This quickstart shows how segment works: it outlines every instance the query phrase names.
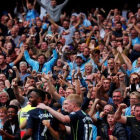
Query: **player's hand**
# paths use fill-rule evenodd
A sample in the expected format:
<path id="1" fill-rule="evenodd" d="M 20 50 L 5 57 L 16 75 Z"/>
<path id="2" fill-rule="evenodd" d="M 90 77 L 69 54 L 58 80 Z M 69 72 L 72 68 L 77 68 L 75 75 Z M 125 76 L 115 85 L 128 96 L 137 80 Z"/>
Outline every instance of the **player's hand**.
<path id="1" fill-rule="evenodd" d="M 39 106 L 38 104 L 37 108 L 41 108 L 42 109 L 47 110 L 47 106 L 43 103 L 39 103 Z"/>
<path id="2" fill-rule="evenodd" d="M 49 121 L 47 120 L 43 120 L 42 122 L 44 126 L 45 126 L 49 129 L 51 126 Z"/>

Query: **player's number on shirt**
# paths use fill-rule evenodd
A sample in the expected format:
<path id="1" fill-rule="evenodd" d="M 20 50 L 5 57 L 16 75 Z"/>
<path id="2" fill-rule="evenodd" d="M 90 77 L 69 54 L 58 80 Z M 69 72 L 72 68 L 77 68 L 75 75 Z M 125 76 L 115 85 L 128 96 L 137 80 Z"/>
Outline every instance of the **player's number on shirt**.
<path id="1" fill-rule="evenodd" d="M 47 132 L 47 127 L 45 125 L 43 131 L 41 134 L 41 136 L 45 136 L 46 130 Z M 49 121 L 50 123 L 50 120 L 46 120 Z"/>
<path id="2" fill-rule="evenodd" d="M 93 130 L 92 124 L 86 124 L 84 125 L 85 131 L 85 140 L 92 140 L 92 136 Z"/>

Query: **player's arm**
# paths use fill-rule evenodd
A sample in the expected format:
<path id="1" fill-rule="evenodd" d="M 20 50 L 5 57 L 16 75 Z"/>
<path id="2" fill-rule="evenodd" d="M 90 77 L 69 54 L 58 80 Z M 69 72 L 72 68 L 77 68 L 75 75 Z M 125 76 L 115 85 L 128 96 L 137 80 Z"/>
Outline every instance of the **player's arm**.
<path id="1" fill-rule="evenodd" d="M 23 137 L 22 136 L 22 140 L 26 140 L 30 138 L 31 137 L 33 133 L 33 129 L 32 128 L 28 128 Z"/>
<path id="2" fill-rule="evenodd" d="M 27 124 L 27 119 L 25 119 L 20 126 L 20 129 L 25 129 Z"/>
<path id="3" fill-rule="evenodd" d="M 49 111 L 47 112 L 49 112 L 56 118 L 60 121 L 64 123 L 70 123 L 70 117 L 66 115 L 64 115 L 54 110 L 48 106 L 44 105 L 46 104 L 41 103 L 36 107 L 39 108 Z"/>
<path id="4" fill-rule="evenodd" d="M 67 134 L 71 135 L 71 128 L 69 126 L 65 126 Z"/>
<path id="5" fill-rule="evenodd" d="M 55 131 L 51 126 L 49 121 L 45 120 L 42 121 L 43 125 L 45 125 L 47 127 L 50 133 L 55 140 L 59 140 L 59 135 L 58 131 Z"/>

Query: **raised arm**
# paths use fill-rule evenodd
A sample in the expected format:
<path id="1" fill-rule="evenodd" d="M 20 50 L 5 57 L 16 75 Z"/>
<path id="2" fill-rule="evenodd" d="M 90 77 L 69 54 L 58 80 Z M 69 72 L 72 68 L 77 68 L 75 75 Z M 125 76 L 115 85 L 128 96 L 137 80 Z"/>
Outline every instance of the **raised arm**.
<path id="1" fill-rule="evenodd" d="M 127 56 L 122 53 L 120 53 L 124 61 L 127 66 L 128 70 L 131 71 L 132 70 L 132 66 L 131 62 Z"/>
<path id="2" fill-rule="evenodd" d="M 111 51 L 109 52 L 108 53 L 102 60 L 101 63 L 98 64 L 98 67 L 101 67 L 106 60 L 107 60 L 109 56 Z"/>
<path id="3" fill-rule="evenodd" d="M 2 42 L 0 40 L 0 47 L 3 52 L 7 55 L 8 55 L 8 50 L 6 49 L 2 46 Z"/>
<path id="4" fill-rule="evenodd" d="M 127 118 L 128 117 L 122 116 L 122 110 L 126 108 L 127 107 L 126 104 L 123 103 L 121 104 L 120 105 L 116 112 L 115 113 L 114 117 L 115 119 L 116 120 L 121 123 L 126 124 Z"/>
<path id="5" fill-rule="evenodd" d="M 27 62 L 29 64 L 33 67 L 36 63 L 38 61 L 34 61 L 34 60 L 30 58 L 28 51 L 25 49 L 24 51 L 24 55 L 25 59 Z"/>
<path id="6" fill-rule="evenodd" d="M 108 14 L 108 15 L 106 19 L 109 21 L 112 13 L 115 11 L 111 9 Z"/>
<path id="7" fill-rule="evenodd" d="M 19 72 L 19 71 L 16 66 L 14 66 L 11 68 L 15 71 L 17 80 L 20 81 L 21 79 Z"/>
<path id="8" fill-rule="evenodd" d="M 43 3 L 42 4 L 40 0 L 37 0 L 37 3 L 45 9 L 47 10 L 47 5 L 46 7 Z"/>
<path id="9" fill-rule="evenodd" d="M 88 114 L 91 118 L 95 112 L 96 114 L 96 106 L 98 103 L 99 99 L 95 99 L 95 100 L 90 109 L 88 113 Z"/>
<path id="10" fill-rule="evenodd" d="M 49 14 L 47 14 L 47 16 L 49 20 L 51 23 L 52 24 L 57 28 L 58 31 L 59 27 L 52 19 L 51 19 Z"/>
<path id="11" fill-rule="evenodd" d="M 134 27 L 140 36 L 140 30 L 134 23 L 133 25 Z"/>
<path id="12" fill-rule="evenodd" d="M 33 7 L 34 11 L 35 10 L 36 2 L 38 1 L 34 0 Z"/>
<path id="13" fill-rule="evenodd" d="M 81 93 L 80 86 L 80 82 L 78 78 L 78 75 L 81 75 L 80 68 L 79 67 L 77 73 L 76 73 L 74 78 L 75 82 L 75 84 L 76 94 L 80 95 Z"/>
<path id="14" fill-rule="evenodd" d="M 81 20 L 80 18 L 77 23 L 78 24 L 73 25 L 76 27 L 74 28 L 78 28 L 79 24 L 80 26 Z"/>
<path id="15" fill-rule="evenodd" d="M 110 45 L 109 45 L 111 33 L 111 31 L 108 35 L 106 42 L 106 44 L 105 44 L 108 50 L 108 51 L 112 51 L 112 49 Z"/>
<path id="16" fill-rule="evenodd" d="M 129 43 L 126 47 L 129 51 L 132 44 L 132 41 L 130 33 L 129 36 Z"/>
<path id="17" fill-rule="evenodd" d="M 22 45 L 21 50 L 21 52 L 20 53 L 16 59 L 15 61 L 14 59 L 13 65 L 15 65 L 20 61 L 23 56 L 24 52 L 24 47 Z"/>
<path id="18" fill-rule="evenodd" d="M 22 104 L 24 100 L 23 96 L 21 95 L 18 89 L 17 79 L 16 78 L 12 80 L 13 91 L 17 100 L 20 104 Z"/>
<path id="19" fill-rule="evenodd" d="M 62 4 L 58 5 L 62 8 L 66 5 L 69 0 L 65 0 Z"/>
<path id="20" fill-rule="evenodd" d="M 52 96 L 54 100 L 58 102 L 59 101 L 61 97 L 57 92 L 55 88 L 51 82 L 49 76 L 44 73 L 42 74 L 43 78 L 45 78 L 47 80 L 48 86 L 49 91 Z"/>
<path id="21" fill-rule="evenodd" d="M 58 56 L 56 49 L 53 49 L 53 57 L 48 63 L 47 61 L 47 65 L 50 65 L 52 68 L 57 60 Z"/>

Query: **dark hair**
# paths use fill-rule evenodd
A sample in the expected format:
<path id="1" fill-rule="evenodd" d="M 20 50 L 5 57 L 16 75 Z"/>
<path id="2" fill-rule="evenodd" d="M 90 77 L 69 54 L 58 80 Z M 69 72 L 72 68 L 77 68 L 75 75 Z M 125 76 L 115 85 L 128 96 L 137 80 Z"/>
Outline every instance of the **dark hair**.
<path id="1" fill-rule="evenodd" d="M 65 19 L 63 20 L 63 24 L 65 21 L 70 23 L 70 21 Z"/>
<path id="2" fill-rule="evenodd" d="M 28 88 L 30 87 L 34 87 L 35 90 L 37 88 L 36 85 L 29 85 Z"/>
<path id="3" fill-rule="evenodd" d="M 109 112 L 114 112 L 115 111 L 115 107 L 114 104 L 110 103 L 108 104 L 107 103 L 104 107 L 108 105 L 113 106 L 112 107 L 112 111 Z"/>
<path id="4" fill-rule="evenodd" d="M 51 98 L 51 96 L 49 92 L 45 92 L 45 96 L 46 94 L 49 101 Z"/>
<path id="5" fill-rule="evenodd" d="M 27 76 L 26 78 L 25 76 L 24 84 L 26 84 L 27 78 L 32 79 L 36 80 L 35 79 L 33 76 Z"/>
<path id="6" fill-rule="evenodd" d="M 77 31 L 78 32 L 80 36 L 80 32 L 81 31 L 77 30 L 75 32 L 74 30 L 74 35 Z"/>
<path id="7" fill-rule="evenodd" d="M 120 24 L 122 27 L 122 23 L 121 22 L 117 22 L 116 24 Z"/>
<path id="8" fill-rule="evenodd" d="M 2 54 L 0 54 L 0 56 L 1 56 L 5 57 L 3 58 L 6 59 L 6 55 Z"/>
<path id="9" fill-rule="evenodd" d="M 26 76 L 30 79 L 34 79 L 34 80 L 36 79 L 32 76 Z"/>
<path id="10" fill-rule="evenodd" d="M 93 83 L 91 79 L 86 79 L 84 80 L 90 82 L 90 84 L 94 84 Z"/>
<path id="11" fill-rule="evenodd" d="M 8 49 L 8 56 L 12 55 L 14 53 L 15 55 L 15 50 L 14 49 L 10 49 L 9 51 Z"/>
<path id="12" fill-rule="evenodd" d="M 12 25 L 15 25 L 15 21 L 12 19 L 8 19 L 11 21 Z"/>
<path id="13" fill-rule="evenodd" d="M 110 114 L 110 115 L 114 115 L 116 113 L 113 111 L 111 111 L 107 113 L 107 115 Z"/>
<path id="14" fill-rule="evenodd" d="M 35 92 L 37 95 L 38 96 L 42 99 L 43 103 L 45 100 L 45 94 L 46 94 L 43 90 L 39 89 L 31 89 L 28 93 L 28 98 L 31 92 Z"/>
<path id="15" fill-rule="evenodd" d="M 46 62 L 46 56 L 44 54 L 40 54 L 37 56 L 37 60 L 40 56 L 43 56 Z"/>
<path id="16" fill-rule="evenodd" d="M 136 108 L 136 107 L 140 107 L 140 103 L 136 104 L 135 105 L 134 111 Z"/>
<path id="17" fill-rule="evenodd" d="M 63 45 L 62 42 L 58 41 L 56 45 L 57 46 L 59 44 Z"/>
<path id="18" fill-rule="evenodd" d="M 14 108 L 16 113 L 18 112 L 18 107 L 14 105 L 10 105 L 9 104 L 8 109 L 10 108 Z"/>
<path id="19" fill-rule="evenodd" d="M 96 53 L 99 54 L 100 54 L 100 50 L 96 49 L 94 49 L 93 51 L 96 55 Z"/>
<path id="20" fill-rule="evenodd" d="M 107 59 L 109 60 L 110 59 L 114 59 L 114 56 L 111 56 Z"/>
<path id="21" fill-rule="evenodd" d="M 84 41 L 83 39 L 81 44 L 84 43 L 86 43 L 85 39 Z"/>

